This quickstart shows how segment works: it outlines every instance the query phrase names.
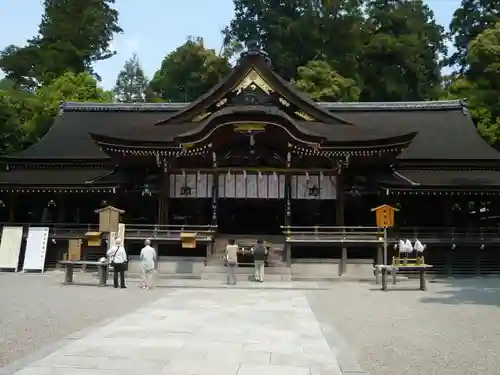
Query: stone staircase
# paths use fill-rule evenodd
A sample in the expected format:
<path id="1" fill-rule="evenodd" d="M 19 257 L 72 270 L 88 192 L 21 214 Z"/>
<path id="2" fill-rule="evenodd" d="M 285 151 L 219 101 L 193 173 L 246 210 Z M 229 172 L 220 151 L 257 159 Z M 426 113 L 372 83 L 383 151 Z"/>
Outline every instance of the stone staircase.
<path id="1" fill-rule="evenodd" d="M 223 257 L 229 238 L 234 239 L 239 246 L 249 247 L 256 243 L 258 238 L 262 238 L 264 242 L 270 244 L 271 250 L 268 259 L 268 264 L 265 268 L 265 280 L 272 281 L 291 281 L 291 276 L 290 269 L 282 259 L 282 252 L 284 248 L 285 239 L 284 236 L 270 236 L 252 237 L 248 235 L 218 235 L 215 240 L 213 253 L 211 257 L 207 260 L 207 264 L 201 278 L 204 280 L 218 280 L 223 281 L 226 277 L 226 268 L 224 265 Z M 237 268 L 236 272 L 237 280 L 242 281 L 254 280 L 254 268 L 250 265 L 243 265 Z"/>

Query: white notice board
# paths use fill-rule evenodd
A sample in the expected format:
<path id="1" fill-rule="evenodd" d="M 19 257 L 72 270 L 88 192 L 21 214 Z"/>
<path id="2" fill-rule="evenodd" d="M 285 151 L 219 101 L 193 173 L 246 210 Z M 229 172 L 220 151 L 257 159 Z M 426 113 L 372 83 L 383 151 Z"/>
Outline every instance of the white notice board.
<path id="1" fill-rule="evenodd" d="M 23 271 L 39 271 L 43 272 L 45 263 L 46 253 L 49 235 L 49 227 L 30 227 L 29 230 L 27 240 L 25 255 L 23 267 Z"/>
<path id="2" fill-rule="evenodd" d="M 14 270 L 16 273 L 18 270 L 19 256 L 22 242 L 23 228 L 19 227 L 5 226 L 2 230 L 2 236 L 0 246 L 0 269 L 5 269 Z"/>
<path id="3" fill-rule="evenodd" d="M 123 223 L 119 223 L 118 226 L 118 233 L 116 232 L 111 232 L 110 234 L 110 238 L 107 245 L 107 250 L 108 250 L 113 247 L 116 246 L 116 238 L 119 238 L 121 241 L 121 246 L 125 247 L 125 224 Z"/>

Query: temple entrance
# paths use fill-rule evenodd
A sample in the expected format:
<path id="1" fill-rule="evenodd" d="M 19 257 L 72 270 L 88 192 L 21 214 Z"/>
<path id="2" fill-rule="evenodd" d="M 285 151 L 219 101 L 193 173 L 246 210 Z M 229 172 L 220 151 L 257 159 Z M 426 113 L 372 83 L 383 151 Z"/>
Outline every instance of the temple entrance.
<path id="1" fill-rule="evenodd" d="M 274 235 L 282 233 L 281 224 L 283 226 L 285 210 L 285 200 L 281 199 L 231 199 L 218 199 L 218 232 L 226 234 L 249 234 Z"/>

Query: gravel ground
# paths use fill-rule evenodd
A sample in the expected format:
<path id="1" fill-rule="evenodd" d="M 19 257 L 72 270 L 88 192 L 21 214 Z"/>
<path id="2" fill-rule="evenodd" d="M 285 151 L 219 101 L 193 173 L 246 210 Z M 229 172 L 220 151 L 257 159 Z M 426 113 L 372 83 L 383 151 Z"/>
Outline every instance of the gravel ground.
<path id="1" fill-rule="evenodd" d="M 129 283 L 129 287 L 125 290 L 116 290 L 110 287 L 102 288 L 95 286 L 62 286 L 63 273 L 51 272 L 43 275 L 35 274 L 22 274 L 0 273 L 0 367 L 5 365 L 33 352 L 42 347 L 57 341 L 72 333 L 98 323 L 104 319 L 130 312 L 167 294 L 169 290 L 157 288 L 147 292 L 138 288 L 138 283 Z M 78 281 L 77 273 L 74 281 Z"/>
<path id="2" fill-rule="evenodd" d="M 363 369 L 371 375 L 401 374 L 410 375 L 500 375 L 500 279 L 469 279 L 455 280 L 449 279 L 428 284 L 428 292 L 401 290 L 413 287 L 419 281 L 398 283 L 397 289 L 384 293 L 377 289 L 375 285 L 359 283 L 340 283 L 332 285 L 331 291 L 306 291 L 311 305 L 318 315 L 322 313 L 336 329 L 354 352 Z"/>

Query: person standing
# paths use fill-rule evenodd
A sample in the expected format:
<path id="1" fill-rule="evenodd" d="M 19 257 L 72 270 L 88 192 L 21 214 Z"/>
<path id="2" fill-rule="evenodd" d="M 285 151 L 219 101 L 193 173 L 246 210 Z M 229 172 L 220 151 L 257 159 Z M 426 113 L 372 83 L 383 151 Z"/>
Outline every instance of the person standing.
<path id="1" fill-rule="evenodd" d="M 235 243 L 235 239 L 229 239 L 228 244 L 226 247 L 225 256 L 227 271 L 227 284 L 232 285 L 236 285 L 236 270 L 238 263 L 237 257 L 239 248 Z"/>
<path id="2" fill-rule="evenodd" d="M 256 244 L 253 248 L 254 261 L 255 273 L 255 280 L 263 283 L 264 279 L 265 259 L 267 254 L 267 250 L 263 243 L 263 239 L 259 239 Z"/>
<path id="3" fill-rule="evenodd" d="M 118 275 L 120 279 L 120 288 L 126 288 L 125 281 L 125 271 L 127 259 L 127 255 L 125 249 L 122 245 L 121 239 L 117 238 L 115 241 L 115 245 L 108 250 L 107 255 L 110 263 L 113 267 L 114 272 L 113 279 L 113 283 L 114 288 L 118 288 Z"/>
<path id="4" fill-rule="evenodd" d="M 155 249 L 151 246 L 151 242 L 150 238 L 145 240 L 145 245 L 142 249 L 140 253 L 140 257 L 142 268 L 142 283 L 141 287 L 145 289 L 151 289 L 153 282 L 153 277 L 157 262 L 157 257 Z"/>

